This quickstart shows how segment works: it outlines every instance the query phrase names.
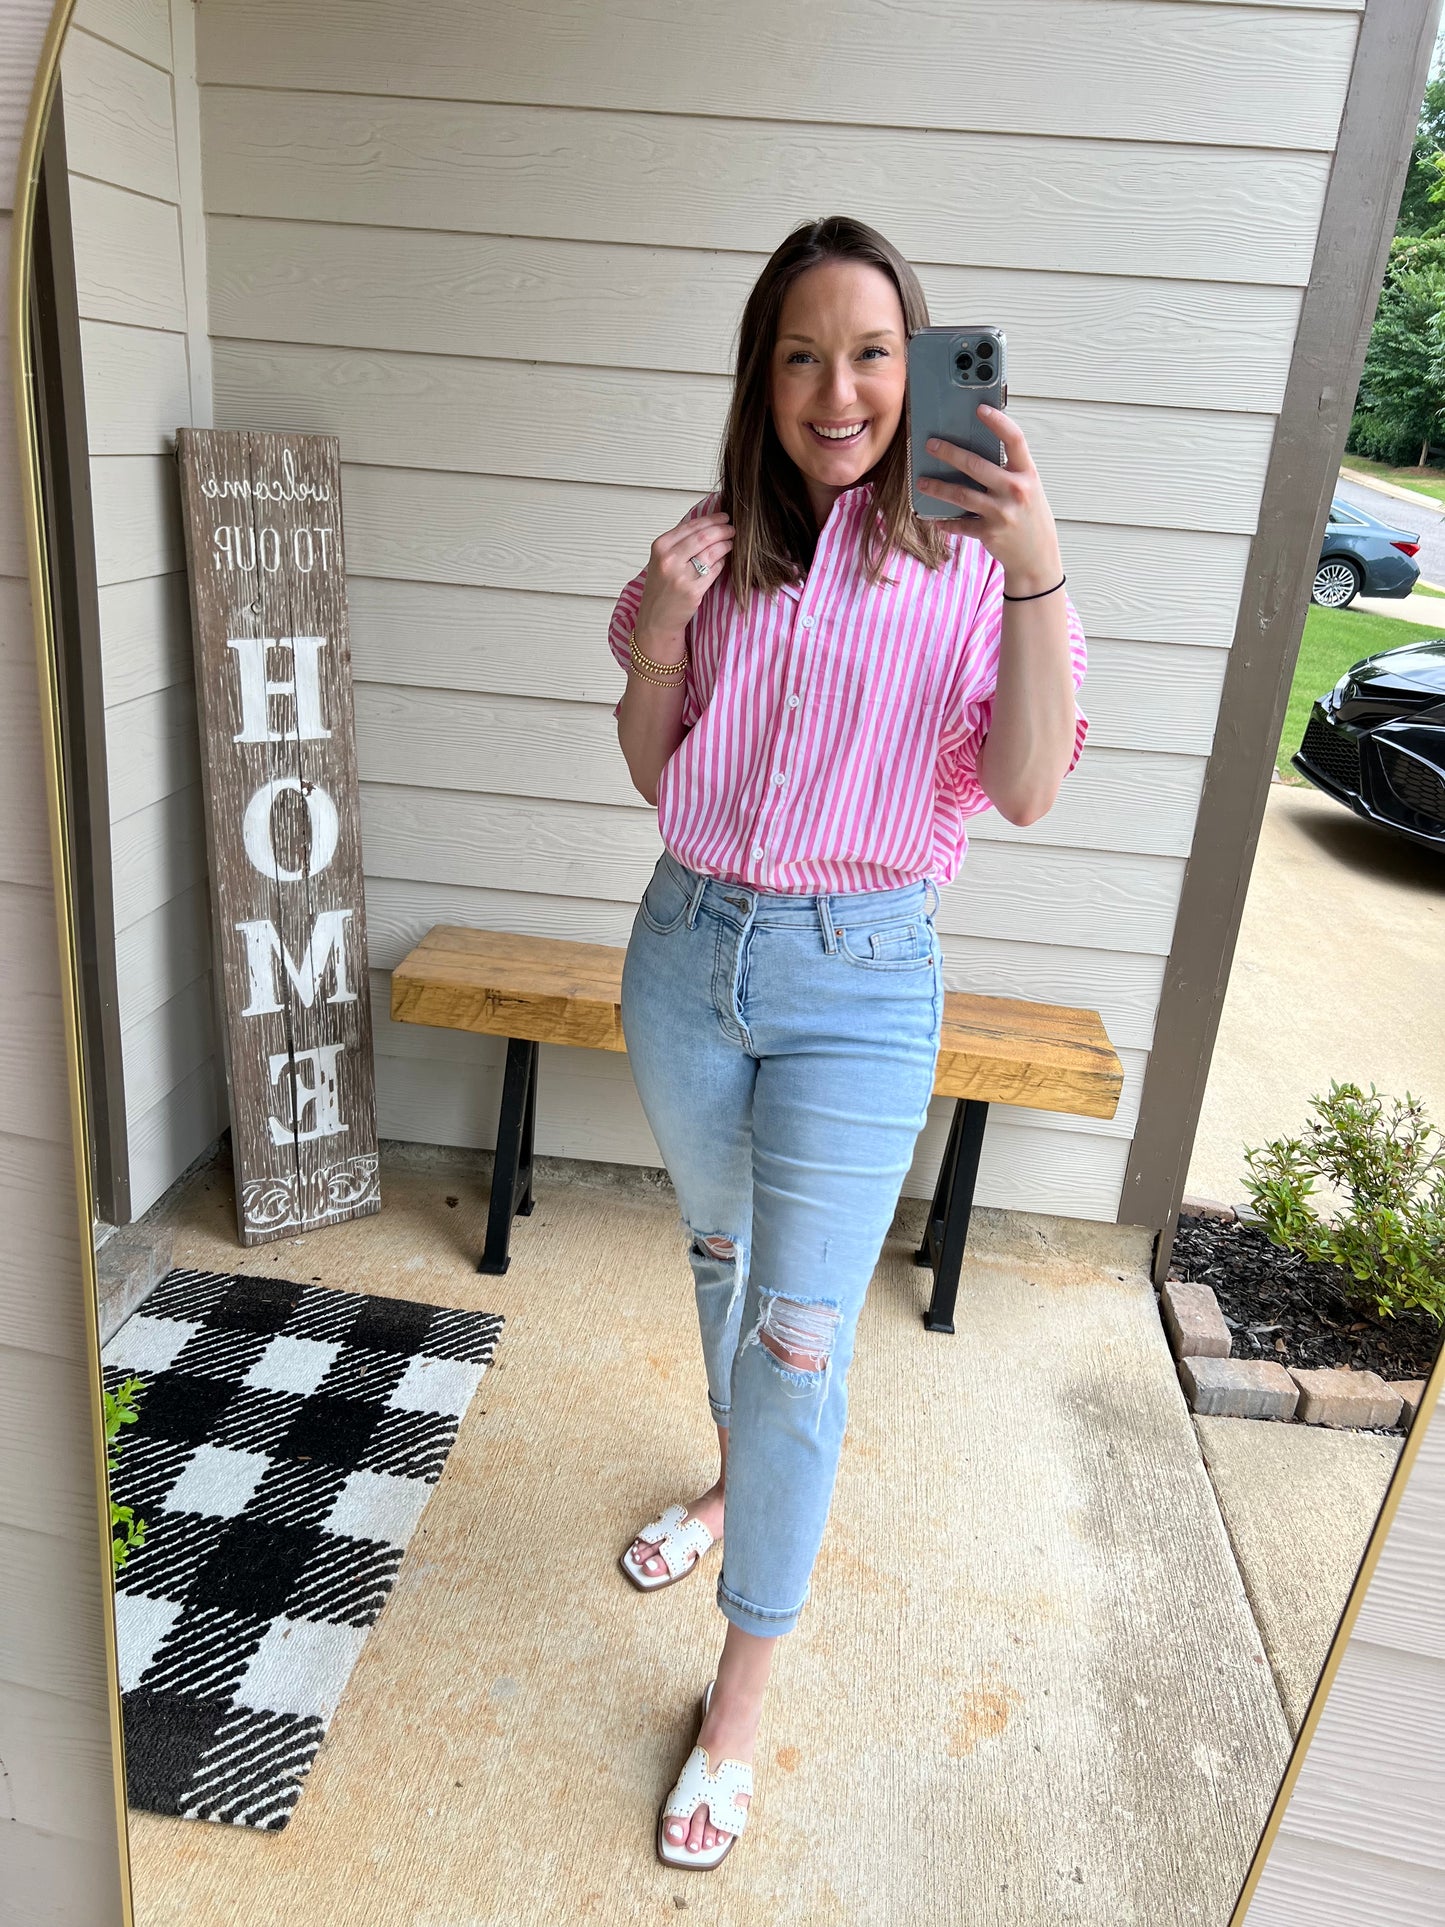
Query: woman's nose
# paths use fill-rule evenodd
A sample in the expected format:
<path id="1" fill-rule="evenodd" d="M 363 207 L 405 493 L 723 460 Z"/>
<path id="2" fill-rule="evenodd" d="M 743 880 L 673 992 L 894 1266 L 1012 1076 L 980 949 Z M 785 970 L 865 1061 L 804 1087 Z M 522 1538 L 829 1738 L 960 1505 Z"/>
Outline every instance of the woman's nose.
<path id="1" fill-rule="evenodd" d="M 847 361 L 827 366 L 824 379 L 824 391 L 827 401 L 840 412 L 853 402 L 856 392 L 851 366 Z"/>

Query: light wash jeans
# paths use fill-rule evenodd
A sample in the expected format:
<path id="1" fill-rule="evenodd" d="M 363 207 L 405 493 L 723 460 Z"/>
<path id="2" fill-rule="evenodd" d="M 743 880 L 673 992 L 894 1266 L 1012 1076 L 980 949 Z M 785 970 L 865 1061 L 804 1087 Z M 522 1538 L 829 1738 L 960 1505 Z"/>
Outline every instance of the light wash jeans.
<path id="1" fill-rule="evenodd" d="M 827 1519 L 846 1420 L 846 1380 L 858 1316 L 927 1112 L 939 1043 L 943 996 L 941 951 L 932 920 L 938 894 L 929 879 L 892 889 L 821 895 L 770 892 L 701 875 L 664 850 L 637 910 L 621 976 L 621 1020 L 635 1084 L 674 1186 L 687 1230 L 711 1411 L 730 1430 L 719 1606 L 728 1619 L 753 1634 L 790 1631 L 802 1608 Z M 821 1360 L 821 1369 L 794 1369 L 764 1339 L 794 1359 Z"/>

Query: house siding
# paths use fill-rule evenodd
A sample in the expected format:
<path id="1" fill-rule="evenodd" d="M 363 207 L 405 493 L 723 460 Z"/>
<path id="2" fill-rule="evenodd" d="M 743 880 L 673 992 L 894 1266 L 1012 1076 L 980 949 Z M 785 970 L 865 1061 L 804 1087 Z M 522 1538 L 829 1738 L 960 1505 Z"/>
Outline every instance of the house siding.
<path id="1" fill-rule="evenodd" d="M 1437 1400 L 1401 1498 L 1264 1868 L 1240 1927 L 1295 1927 L 1305 1919 L 1321 1927 L 1415 1927 L 1445 1919 L 1445 1663 L 1445 1400 Z"/>
<path id="2" fill-rule="evenodd" d="M 217 425 L 334 431 L 342 442 L 381 1133 L 490 1145 L 502 1062 L 496 1039 L 432 1038 L 389 1022 L 389 971 L 434 920 L 623 944 L 658 847 L 655 813 L 630 787 L 609 713 L 622 681 L 604 646 L 607 610 L 657 534 L 712 485 L 740 304 L 767 254 L 796 220 L 841 207 L 879 224 L 917 265 L 935 316 L 998 320 L 1009 332 L 1011 402 L 1045 478 L 1089 644 L 1090 746 L 1049 817 L 1022 830 L 986 813 L 937 915 L 949 987 L 1098 1007 L 1125 1063 L 1124 1099 L 1112 1121 L 994 1107 L 976 1193 L 981 1202 L 1112 1221 L 1116 1213 L 1271 441 L 1310 265 L 1358 26 L 1356 9 L 1033 1 L 990 16 L 988 87 L 966 85 L 974 14 L 838 0 L 821 46 L 802 17 L 748 0 L 713 19 L 660 17 L 638 0 L 478 9 L 453 0 L 290 5 L 278 0 L 208 0 L 197 25 Z M 579 1157 L 660 1163 L 624 1065 L 544 1046 L 538 1148 Z M 943 1150 L 950 1106 L 936 1101 L 903 1191 L 928 1194 Z"/>
<path id="3" fill-rule="evenodd" d="M 176 427 L 211 421 L 210 346 L 206 323 L 192 0 L 83 0 L 65 44 L 62 63 L 99 594 L 121 1037 L 132 1216 L 140 1216 L 226 1125 L 226 1098 L 216 1035 L 190 623 L 173 449 Z"/>
<path id="4" fill-rule="evenodd" d="M 0 1224 L 0 1680 L 0 1908 L 15 1927 L 44 1922 L 118 1924 L 121 1910 L 105 1635 L 105 1599 L 92 1427 L 92 1374 L 86 1334 L 75 1160 L 72 1136 L 47 788 L 22 489 L 7 338 L 0 380 L 9 458 L 0 462 L 0 918 Z M 51 11 L 49 0 L 7 0 L 0 34 L 0 280 L 6 284 L 1 336 L 10 333 L 9 255 L 22 133 Z"/>

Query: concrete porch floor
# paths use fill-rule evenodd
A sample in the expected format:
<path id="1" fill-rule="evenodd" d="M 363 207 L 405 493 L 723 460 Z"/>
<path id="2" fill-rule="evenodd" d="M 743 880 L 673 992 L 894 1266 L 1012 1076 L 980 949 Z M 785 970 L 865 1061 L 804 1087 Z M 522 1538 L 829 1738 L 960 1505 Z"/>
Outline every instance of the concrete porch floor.
<path id="1" fill-rule="evenodd" d="M 849 1427 L 830 1523 L 806 1616 L 779 1654 L 760 1741 L 754 1823 L 722 1868 L 706 1878 L 672 1872 L 653 1858 L 654 1814 L 688 1749 L 724 1625 L 712 1599 L 719 1555 L 665 1598 L 636 1595 L 615 1565 L 620 1546 L 671 1497 L 690 1496 L 716 1474 L 683 1241 L 670 1191 L 644 1182 L 539 1181 L 535 1215 L 516 1223 L 508 1275 L 477 1275 L 487 1192 L 475 1169 L 384 1159 L 381 1214 L 252 1251 L 237 1247 L 230 1171 L 203 1168 L 168 1207 L 178 1264 L 283 1276 L 505 1313 L 503 1337 L 287 1830 L 275 1836 L 132 1813 L 131 1840 L 139 1927 L 273 1921 L 296 1927 L 492 1927 L 695 1918 L 734 1927 L 910 1922 L 991 1927 L 1072 1924 L 1223 1927 L 1289 1752 L 1290 1732 L 1142 1270 L 1122 1266 L 1102 1227 L 977 1225 L 952 1338 L 926 1334 L 919 1319 L 929 1277 L 908 1256 L 921 1204 L 905 1201 L 870 1291 L 851 1376 Z"/>

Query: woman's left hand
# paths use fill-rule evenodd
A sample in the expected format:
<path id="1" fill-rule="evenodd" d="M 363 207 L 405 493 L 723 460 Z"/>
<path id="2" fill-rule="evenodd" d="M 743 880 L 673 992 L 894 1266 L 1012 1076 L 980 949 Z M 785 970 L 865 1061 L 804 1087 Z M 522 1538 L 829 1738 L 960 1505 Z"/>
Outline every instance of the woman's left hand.
<path id="1" fill-rule="evenodd" d="M 1007 454 L 1007 468 L 939 437 L 928 438 L 926 449 L 984 486 L 982 492 L 965 484 L 920 477 L 918 490 L 972 513 L 934 520 L 932 526 L 972 536 L 1003 565 L 1009 594 L 1026 595 L 1052 587 L 1063 574 L 1056 525 L 1021 429 L 1005 411 L 980 403 L 977 412 L 981 424 L 998 435 Z"/>

